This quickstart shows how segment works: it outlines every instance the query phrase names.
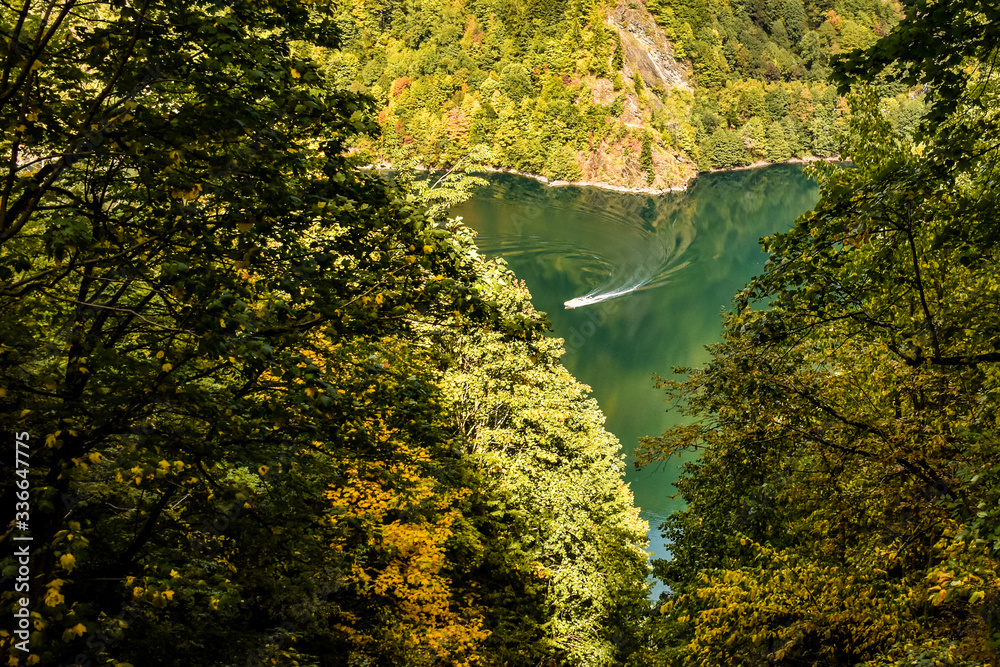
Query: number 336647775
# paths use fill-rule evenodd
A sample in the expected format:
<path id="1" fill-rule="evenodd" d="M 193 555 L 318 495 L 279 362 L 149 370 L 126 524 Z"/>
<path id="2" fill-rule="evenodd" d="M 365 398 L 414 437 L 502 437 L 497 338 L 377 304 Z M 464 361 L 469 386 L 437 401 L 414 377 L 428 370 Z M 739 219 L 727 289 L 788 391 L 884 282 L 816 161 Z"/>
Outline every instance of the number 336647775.
<path id="1" fill-rule="evenodd" d="M 21 477 L 16 482 L 18 490 L 15 495 L 18 501 L 15 505 L 15 521 L 27 521 L 29 508 L 28 502 L 29 498 L 28 462 L 29 448 L 28 440 L 30 436 L 27 432 L 15 433 L 16 453 L 16 476 Z"/>

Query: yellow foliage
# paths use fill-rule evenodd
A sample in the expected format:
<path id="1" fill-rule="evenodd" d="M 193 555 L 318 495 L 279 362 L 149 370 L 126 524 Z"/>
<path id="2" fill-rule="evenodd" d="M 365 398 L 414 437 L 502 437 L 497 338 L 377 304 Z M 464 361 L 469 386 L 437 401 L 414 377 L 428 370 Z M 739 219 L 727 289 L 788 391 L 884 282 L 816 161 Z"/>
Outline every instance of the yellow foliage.
<path id="1" fill-rule="evenodd" d="M 76 565 L 76 561 L 75 557 L 71 554 L 63 554 L 59 560 L 61 567 L 65 569 L 70 572 L 74 569 Z"/>
<path id="2" fill-rule="evenodd" d="M 430 656 L 456 664 L 476 664 L 478 645 L 489 636 L 482 614 L 472 601 L 455 597 L 447 571 L 446 545 L 453 536 L 455 523 L 463 516 L 453 505 L 470 492 L 445 488 L 435 479 L 422 473 L 421 465 L 431 458 L 427 451 L 396 441 L 394 445 L 404 462 L 392 462 L 354 460 L 347 465 L 343 484 L 329 489 L 325 494 L 333 509 L 328 522 L 334 527 L 344 526 L 344 539 L 330 545 L 336 551 L 348 551 L 351 547 L 347 526 L 362 520 L 366 526 L 368 552 L 363 562 L 354 562 L 348 579 L 363 595 L 392 617 L 393 621 L 376 636 L 379 630 L 345 621 L 338 626 L 359 648 L 388 640 L 392 645 L 402 646 L 417 664 L 430 664 Z M 407 519 L 387 521 L 389 513 L 400 509 Z M 392 439 L 392 435 L 381 431 L 382 438 Z"/>
<path id="3" fill-rule="evenodd" d="M 58 588 L 49 588 L 44 597 L 45 604 L 50 607 L 56 607 L 64 602 L 64 596 L 59 592 Z"/>

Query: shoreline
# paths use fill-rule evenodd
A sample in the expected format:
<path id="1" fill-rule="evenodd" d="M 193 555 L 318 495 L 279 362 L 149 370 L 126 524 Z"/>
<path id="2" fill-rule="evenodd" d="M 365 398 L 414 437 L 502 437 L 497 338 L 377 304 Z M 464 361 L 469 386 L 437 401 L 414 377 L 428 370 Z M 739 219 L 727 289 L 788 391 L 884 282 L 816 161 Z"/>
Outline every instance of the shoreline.
<path id="1" fill-rule="evenodd" d="M 641 194 L 654 195 L 685 191 L 689 183 L 696 178 L 697 174 L 683 185 L 663 189 L 630 187 L 595 181 L 578 181 L 552 180 L 545 176 L 519 171 L 512 168 L 489 166 L 482 166 L 467 173 L 489 173 L 514 175 L 532 179 L 550 187 L 591 187 L 631 194 Z M 362 169 L 373 169 L 379 171 L 389 171 L 395 169 L 391 163 L 383 161 L 375 164 L 363 165 Z M 420 171 L 447 171 L 441 168 L 429 169 L 423 165 L 418 165 L 414 168 Z"/>
<path id="2" fill-rule="evenodd" d="M 840 156 L 823 157 L 811 156 L 803 157 L 794 157 L 782 162 L 757 161 L 748 165 L 742 166 L 719 168 L 712 168 L 705 172 L 698 173 L 718 173 L 723 172 L 748 170 L 772 166 L 787 164 L 806 164 L 816 162 L 829 162 L 827 163 L 840 162 L 848 163 L 851 161 Z"/>
<path id="3" fill-rule="evenodd" d="M 812 156 L 794 157 L 782 162 L 757 161 L 743 166 L 716 168 L 698 172 L 682 185 L 668 188 L 654 188 L 630 187 L 595 181 L 578 181 L 552 180 L 545 176 L 519 171 L 513 168 L 484 166 L 476 170 L 488 173 L 507 174 L 530 178 L 550 187 L 590 187 L 629 194 L 659 195 L 674 192 L 682 192 L 687 190 L 691 182 L 695 180 L 702 174 L 749 170 L 785 164 L 806 164 L 814 162 L 850 162 L 839 156 L 824 157 Z M 378 170 L 393 170 L 392 163 L 380 162 L 362 167 Z M 423 165 L 419 165 L 415 168 L 422 171 L 432 171 Z"/>
<path id="4" fill-rule="evenodd" d="M 633 194 L 645 194 L 650 195 L 665 194 L 671 192 L 685 191 L 690 183 L 697 175 L 688 180 L 684 185 L 667 188 L 645 188 L 624 186 L 595 181 L 577 181 L 551 180 L 546 176 L 522 172 L 511 168 L 497 167 L 483 167 L 487 173 L 500 173 L 516 175 L 534 179 L 550 187 L 566 187 L 570 186 L 583 187 L 593 187 L 601 189 Z"/>

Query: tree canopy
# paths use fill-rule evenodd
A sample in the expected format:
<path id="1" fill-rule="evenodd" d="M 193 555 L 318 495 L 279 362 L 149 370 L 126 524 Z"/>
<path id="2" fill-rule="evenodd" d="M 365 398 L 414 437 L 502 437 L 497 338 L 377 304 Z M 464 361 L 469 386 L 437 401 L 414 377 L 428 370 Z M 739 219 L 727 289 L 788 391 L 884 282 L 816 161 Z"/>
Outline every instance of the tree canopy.
<path id="1" fill-rule="evenodd" d="M 443 208 L 466 190 L 406 189 L 356 165 L 347 144 L 376 130 L 369 99 L 331 83 L 320 61 L 340 44 L 333 8 L 299 3 L 67 2 L 25 4 L 2 15 L 0 90 L 0 421 L 5 432 L 30 434 L 30 466 L 1 483 L 4 506 L 12 507 L 19 481 L 30 484 L 30 637 L 0 631 L 8 664 L 222 665 L 469 664 L 535 664 L 544 657 L 576 664 L 609 664 L 627 652 L 628 638 L 609 635 L 616 619 L 635 616 L 644 593 L 644 532 L 621 481 L 621 462 L 580 386 L 562 408 L 567 419 L 585 419 L 553 440 L 543 435 L 519 443 L 522 452 L 568 469 L 548 448 L 593 449 L 594 464 L 573 473 L 608 505 L 607 511 L 568 517 L 562 512 L 507 526 L 504 518 L 540 503 L 513 477 L 508 488 L 490 479 L 489 442 L 473 445 L 462 403 L 441 388 L 458 363 L 454 345 L 464 345 L 463 369 L 514 362 L 475 351 L 477 335 L 524 352 L 541 343 L 546 318 L 532 309 L 526 293 L 506 294 L 513 277 L 477 256 L 469 229 L 444 221 Z M 555 533 L 557 518 L 570 530 L 601 532 L 601 548 L 576 554 L 566 572 L 600 573 L 611 581 L 606 587 L 548 586 L 572 542 L 555 538 L 533 544 L 535 532 Z M 558 396 L 570 383 L 551 343 L 544 343 L 548 374 L 531 381 L 538 392 Z M 21 595 L 4 588 L 4 609 L 16 609 Z M 3 575 L 18 573 L 19 561 L 7 552 Z M 520 420 L 528 405 L 504 407 Z M 576 612 L 583 590 L 590 611 Z"/>
<path id="2" fill-rule="evenodd" d="M 714 0 L 565 2 L 542 5 L 521 0 L 469 0 L 464 2 L 376 3 L 354 0 L 336 18 L 345 36 L 345 49 L 324 61 L 326 75 L 347 87 L 371 95 L 379 109 L 380 139 L 357 142 L 371 160 L 395 163 L 413 156 L 429 167 L 451 166 L 474 146 L 486 145 L 493 151 L 492 164 L 553 179 L 593 181 L 625 186 L 662 188 L 683 185 L 700 170 L 738 166 L 755 161 L 839 155 L 838 135 L 845 128 L 848 107 L 828 79 L 832 59 L 870 45 L 889 32 L 903 14 L 900 4 L 865 0 L 774 0 L 731 4 Z M 905 84 L 882 82 L 880 93 L 889 103 L 906 109 L 894 118 L 898 130 L 910 132 L 923 109 L 923 95 L 910 96 Z"/>
<path id="3" fill-rule="evenodd" d="M 853 94 L 847 153 L 854 165 L 816 169 L 822 200 L 789 231 L 762 240 L 771 255 L 765 270 L 740 293 L 724 322 L 724 341 L 712 349 L 712 361 L 680 382 L 663 382 L 691 420 L 644 444 L 646 461 L 693 450 L 700 453 L 678 485 L 689 506 L 663 526 L 673 543 L 673 559 L 654 565 L 670 589 L 653 629 L 661 647 L 648 655 L 654 664 L 885 665 L 993 665 L 1000 645 L 1000 516 L 997 512 L 997 313 L 995 133 L 963 134 L 963 144 L 953 145 L 954 128 L 993 127 L 996 81 L 988 65 L 996 53 L 973 50 L 944 33 L 907 51 L 914 28 L 905 25 L 874 47 L 870 76 L 881 70 L 877 54 L 895 53 L 905 62 L 921 63 L 925 53 L 962 53 L 962 67 L 978 72 L 968 83 L 976 99 L 944 87 L 933 96 L 940 124 L 926 124 L 918 141 L 896 131 L 875 90 L 860 88 Z M 844 72 L 860 72 L 861 55 L 850 58 Z M 960 2 L 947 11 L 966 11 Z"/>
<path id="4" fill-rule="evenodd" d="M 995 665 L 1000 644 L 1000 467 L 997 448 L 1000 380 L 995 9 L 974 1 L 898 6 L 863 1 L 584 5 L 578 2 L 353 3 L 349 4 L 28 1 L 0 15 L 0 422 L 18 453 L 16 474 L 0 480 L 1 502 L 19 513 L 3 537 L 32 537 L 27 557 L 4 553 L 2 606 L 30 616 L 0 640 L 10 665 L 834 665 Z M 645 531 L 622 475 L 623 460 L 590 393 L 560 366 L 561 344 L 505 264 L 478 256 L 472 232 L 446 213 L 478 183 L 464 168 L 491 161 L 564 179 L 597 172 L 660 186 L 698 161 L 706 168 L 842 150 L 853 166 L 816 168 L 823 199 L 789 231 L 763 240 L 771 260 L 737 298 L 709 364 L 665 385 L 690 420 L 642 444 L 640 462 L 696 451 L 678 487 L 689 505 L 665 523 L 673 557 L 653 567 L 670 589 L 649 619 Z M 629 26 L 691 66 L 680 77 L 696 85 L 659 88 L 645 74 Z M 387 179 L 364 166 L 379 155 L 456 169 L 445 176 Z M 833 63 L 839 85 L 866 81 L 845 101 L 825 79 L 834 54 L 863 50 Z"/>

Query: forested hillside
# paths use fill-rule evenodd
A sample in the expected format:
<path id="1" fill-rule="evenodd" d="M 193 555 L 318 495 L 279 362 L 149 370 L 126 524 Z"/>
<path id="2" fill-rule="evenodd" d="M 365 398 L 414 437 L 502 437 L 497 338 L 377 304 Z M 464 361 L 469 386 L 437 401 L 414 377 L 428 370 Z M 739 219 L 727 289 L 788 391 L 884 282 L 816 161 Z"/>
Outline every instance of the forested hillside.
<path id="1" fill-rule="evenodd" d="M 1000 661 L 1000 289 L 998 57 L 1000 8 L 972 0 L 900 5 L 866 0 L 587 4 L 512 0 L 339 3 L 27 2 L 0 12 L 0 419 L 10 473 L 0 478 L 0 503 L 11 516 L 3 531 L 0 643 L 8 665 L 231 666 L 513 665 L 995 667 Z M 479 257 L 471 232 L 446 214 L 476 184 L 457 169 L 441 180 L 385 179 L 365 164 L 452 166 L 484 162 L 562 178 L 665 188 L 705 168 L 840 152 L 854 165 L 817 168 L 823 199 L 788 232 L 765 239 L 768 267 L 737 296 L 709 365 L 665 386 L 689 421 L 642 445 L 642 463 L 693 452 L 679 486 L 688 508 L 667 520 L 673 558 L 653 566 L 670 590 L 651 608 L 647 598 L 646 528 L 622 479 L 622 455 L 589 391 L 560 366 L 561 344 L 504 262 Z"/>
<path id="2" fill-rule="evenodd" d="M 460 161 L 476 145 L 492 150 L 485 163 L 560 180 L 580 180 L 635 187 L 663 188 L 682 185 L 699 170 L 840 154 L 837 136 L 846 126 L 848 106 L 828 80 L 830 58 L 873 43 L 897 22 L 901 5 L 880 0 L 757 0 L 753 2 L 637 0 L 532 2 L 525 0 L 406 1 L 351 0 L 336 19 L 345 36 L 345 49 L 325 62 L 327 76 L 336 83 L 374 98 L 382 134 L 376 142 L 358 142 L 370 160 L 397 163 L 413 158 L 429 167 L 444 167 Z M 922 113 L 923 99 L 904 85 L 882 85 L 881 93 L 895 129 L 907 133 Z"/>
<path id="3" fill-rule="evenodd" d="M 589 392 L 560 366 L 560 341 L 544 337 L 546 318 L 531 307 L 527 291 L 502 265 L 477 256 L 470 231 L 441 216 L 442 203 L 462 197 L 467 181 L 404 188 L 358 167 L 347 155 L 347 137 L 378 136 L 365 100 L 332 84 L 309 54 L 330 54 L 339 42 L 330 11 L 296 3 L 79 3 L 68 1 L 3 8 L 0 66 L 0 418 L 8 473 L 0 481 L 4 526 L 1 644 L 6 665 L 455 665 L 620 664 L 636 648 L 647 611 L 645 527 L 622 480 L 623 461 Z"/>
<path id="4" fill-rule="evenodd" d="M 679 486 L 689 507 L 666 522 L 674 558 L 656 563 L 657 574 L 671 587 L 654 620 L 651 665 L 733 665 L 994 666 L 1000 663 L 1000 423 L 1000 321 L 998 152 L 1000 93 L 995 68 L 1000 40 L 995 3 L 954 2 L 911 6 L 899 30 L 835 67 L 842 85 L 856 84 L 845 151 L 857 168 L 817 170 L 823 199 L 789 231 L 763 241 L 771 256 L 765 271 L 740 293 L 710 363 L 681 381 L 664 383 L 690 420 L 643 445 L 646 460 L 697 451 Z M 932 106 L 915 140 L 897 132 L 875 92 L 862 85 L 888 72 L 906 86 L 927 85 Z"/>

